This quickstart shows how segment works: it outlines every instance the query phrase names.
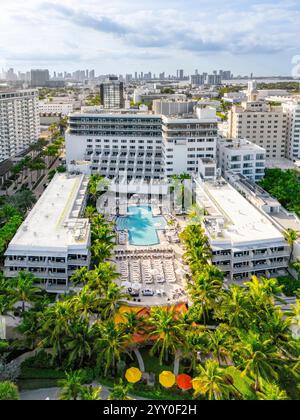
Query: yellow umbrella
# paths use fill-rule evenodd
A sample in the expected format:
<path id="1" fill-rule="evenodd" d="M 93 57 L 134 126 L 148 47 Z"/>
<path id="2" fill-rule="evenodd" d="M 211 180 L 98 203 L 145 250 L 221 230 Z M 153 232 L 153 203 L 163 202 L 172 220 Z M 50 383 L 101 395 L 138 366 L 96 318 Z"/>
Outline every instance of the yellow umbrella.
<path id="1" fill-rule="evenodd" d="M 166 388 L 171 388 L 176 382 L 176 378 L 174 374 L 172 372 L 168 371 L 163 371 L 159 376 L 159 381 L 162 386 Z"/>
<path id="2" fill-rule="evenodd" d="M 142 377 L 142 372 L 137 368 L 134 367 L 127 369 L 125 376 L 126 380 L 130 383 L 136 383 L 140 381 Z"/>

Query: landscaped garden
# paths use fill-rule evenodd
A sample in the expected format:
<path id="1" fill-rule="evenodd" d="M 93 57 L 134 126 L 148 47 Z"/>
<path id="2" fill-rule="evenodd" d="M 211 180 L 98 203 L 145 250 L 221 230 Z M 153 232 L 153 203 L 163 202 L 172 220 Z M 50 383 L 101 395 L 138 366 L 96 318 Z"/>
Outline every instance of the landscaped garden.
<path id="1" fill-rule="evenodd" d="M 92 242 L 92 260 L 91 269 L 81 268 L 72 277 L 74 283 L 83 285 L 82 291 L 63 296 L 51 304 L 47 295 L 34 287 L 34 280 L 29 273 L 22 273 L 13 281 L 0 281 L 0 316 L 11 312 L 16 301 L 22 303 L 20 310 L 21 322 L 19 328 L 20 338 L 10 342 L 1 341 L 0 351 L 8 356 L 17 349 L 22 352 L 38 349 L 47 351 L 22 364 L 18 377 L 20 386 L 27 387 L 29 381 L 49 381 L 49 386 L 55 384 L 61 387 L 61 399 L 98 399 L 102 396 L 99 387 L 90 387 L 91 382 L 112 388 L 110 399 L 126 399 L 136 395 L 151 399 L 268 400 L 299 399 L 300 342 L 292 333 L 290 328 L 300 317 L 300 299 L 289 314 L 284 314 L 275 303 L 278 296 L 282 294 L 282 288 L 277 280 L 253 277 L 244 287 L 233 285 L 225 289 L 223 273 L 210 264 L 211 252 L 208 241 L 200 224 L 195 222 L 188 225 L 180 235 L 185 252 L 184 259 L 191 269 L 187 281 L 191 305 L 180 309 L 174 307 L 152 308 L 147 312 L 126 310 L 128 297 L 115 282 L 118 277 L 114 265 L 110 262 L 115 242 L 113 225 L 96 211 L 98 177 L 93 176 L 89 188 L 90 195 L 86 215 L 91 220 Z M 18 381 L 13 374 L 4 381 Z M 141 377 L 143 369 L 148 375 Z"/>

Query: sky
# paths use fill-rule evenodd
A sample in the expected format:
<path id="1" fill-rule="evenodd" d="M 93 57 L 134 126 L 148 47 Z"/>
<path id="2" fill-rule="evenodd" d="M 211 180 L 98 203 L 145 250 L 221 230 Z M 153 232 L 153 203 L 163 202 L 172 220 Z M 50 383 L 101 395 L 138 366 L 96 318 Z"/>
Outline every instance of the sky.
<path id="1" fill-rule="evenodd" d="M 194 73 L 195 69 L 208 72 L 216 69 L 231 70 L 236 74 L 273 75 L 291 75 L 294 64 L 300 62 L 300 0 L 266 0 L 262 1 L 250 0 L 76 0 L 1 0 L 0 21 L 0 69 L 10 67 L 23 71 L 33 68 L 48 68 L 52 71 L 74 71 L 78 69 L 95 69 L 97 74 L 117 73 L 121 74 L 145 71 L 175 73 L 177 69 L 184 69 L 186 73 Z"/>

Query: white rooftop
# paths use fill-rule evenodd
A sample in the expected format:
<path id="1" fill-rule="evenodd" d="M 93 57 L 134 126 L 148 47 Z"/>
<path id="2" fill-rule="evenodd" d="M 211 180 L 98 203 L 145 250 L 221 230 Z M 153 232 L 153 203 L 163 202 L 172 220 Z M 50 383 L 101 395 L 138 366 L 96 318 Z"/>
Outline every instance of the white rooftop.
<path id="1" fill-rule="evenodd" d="M 230 185 L 224 181 L 219 182 L 221 183 L 205 182 L 201 187 L 208 199 L 211 209 L 209 212 L 216 219 L 224 219 L 224 224 L 221 230 L 221 235 L 216 234 L 211 236 L 212 241 L 217 243 L 220 242 L 229 241 L 233 244 L 244 244 L 256 242 L 262 242 L 264 243 L 277 241 L 281 242 L 285 239 L 278 229 L 273 226 L 272 222 L 250 203 L 238 192 Z M 213 228 L 210 232 L 213 233 Z"/>
<path id="2" fill-rule="evenodd" d="M 89 233 L 90 231 L 88 219 L 79 218 L 79 214 L 83 204 L 87 187 L 87 182 L 83 175 L 77 176 L 71 176 L 67 174 L 57 174 L 18 230 L 15 236 L 9 245 L 7 253 L 9 255 L 19 250 L 30 251 L 38 250 L 41 251 L 65 251 L 69 248 L 79 249 L 86 248 L 89 242 Z"/>

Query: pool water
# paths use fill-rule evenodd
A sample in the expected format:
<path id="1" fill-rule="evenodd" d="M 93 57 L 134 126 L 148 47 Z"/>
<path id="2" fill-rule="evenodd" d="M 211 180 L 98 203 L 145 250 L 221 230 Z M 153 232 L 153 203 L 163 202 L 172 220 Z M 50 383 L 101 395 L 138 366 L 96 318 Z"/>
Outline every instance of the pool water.
<path id="1" fill-rule="evenodd" d="M 147 206 L 129 206 L 128 209 L 128 215 L 125 217 L 119 217 L 117 220 L 117 230 L 127 230 L 129 238 L 129 244 L 137 246 L 150 246 L 159 244 L 159 239 L 157 231 L 166 228 L 166 221 L 164 217 L 160 216 L 153 216 L 151 207 Z"/>

